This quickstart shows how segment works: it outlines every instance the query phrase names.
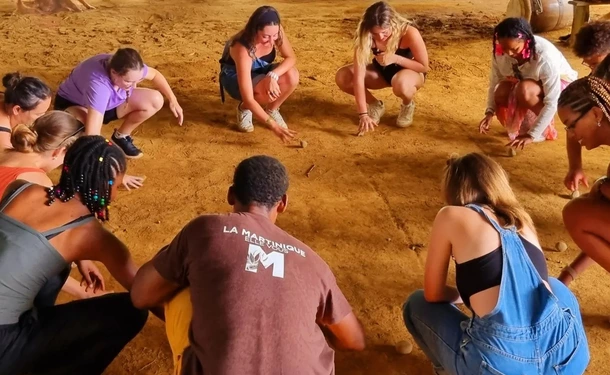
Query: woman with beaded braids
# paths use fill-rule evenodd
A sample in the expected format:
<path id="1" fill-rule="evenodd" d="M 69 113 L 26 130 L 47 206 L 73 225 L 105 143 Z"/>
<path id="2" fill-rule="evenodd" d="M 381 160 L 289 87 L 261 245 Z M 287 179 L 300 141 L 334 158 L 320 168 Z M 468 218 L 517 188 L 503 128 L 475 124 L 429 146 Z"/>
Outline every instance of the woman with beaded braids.
<path id="1" fill-rule="evenodd" d="M 47 174 L 62 164 L 67 150 L 84 131 L 84 125 L 70 114 L 62 111 L 51 111 L 36 119 L 31 126 L 21 124 L 12 129 L 11 142 L 12 147 L 0 154 L 0 197 L 9 185 L 16 180 L 22 180 L 49 187 L 54 185 Z M 76 279 L 69 277 L 61 289 L 77 298 L 81 299 L 103 294 L 91 287 L 91 279 L 87 273 L 83 280 L 87 282 L 83 288 Z M 99 279 L 103 281 L 102 276 L 94 265 L 88 261 L 76 262 L 80 269 L 87 269 L 97 275 Z"/>
<path id="2" fill-rule="evenodd" d="M 579 79 L 568 86 L 559 98 L 558 107 L 558 114 L 566 129 L 569 170 L 564 182 L 565 186 L 575 192 L 581 183 L 588 187 L 587 179 L 582 168 L 581 148 L 584 147 L 588 150 L 604 145 L 610 145 L 610 56 L 607 56 L 590 76 Z M 609 167 L 606 175 L 595 182 L 589 193 L 571 201 L 563 208 L 563 217 L 564 223 L 572 238 L 582 252 L 572 263 L 563 270 L 559 278 L 566 286 L 595 261 L 606 270 L 610 271 L 610 201 Z"/>
<path id="3" fill-rule="evenodd" d="M 101 261 L 113 276 L 125 289 L 130 290 L 137 268 L 124 244 L 99 223 L 110 219 L 109 210 L 126 170 L 126 160 L 122 150 L 101 136 L 83 136 L 76 140 L 66 154 L 59 183 L 49 188 L 20 180 L 11 183 L 6 190 L 0 203 L 0 308 L 0 374 L 50 373 L 57 374 L 101 374 L 123 348 L 142 328 L 149 312 L 136 309 L 132 304 L 128 293 L 115 293 L 54 306 L 55 299 L 69 272 L 69 263 L 86 259 Z M 95 289 L 104 289 L 104 285 L 93 275 Z M 88 270 L 81 269 L 82 274 L 89 274 Z"/>

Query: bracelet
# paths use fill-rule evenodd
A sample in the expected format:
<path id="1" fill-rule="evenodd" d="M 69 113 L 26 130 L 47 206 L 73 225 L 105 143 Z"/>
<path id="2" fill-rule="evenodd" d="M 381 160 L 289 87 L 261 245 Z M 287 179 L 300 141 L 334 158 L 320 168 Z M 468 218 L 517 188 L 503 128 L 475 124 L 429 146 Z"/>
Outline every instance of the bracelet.
<path id="1" fill-rule="evenodd" d="M 276 81 L 280 80 L 279 79 L 279 76 L 274 72 L 273 71 L 269 71 L 267 74 L 267 76 L 268 76 L 275 80 Z"/>
<path id="2" fill-rule="evenodd" d="M 265 121 L 266 124 L 270 124 L 273 119 L 270 115 Z"/>
<path id="3" fill-rule="evenodd" d="M 570 266 L 566 266 L 562 271 L 563 272 L 568 272 L 574 281 L 577 277 L 577 274 L 575 270 Z"/>
<path id="4" fill-rule="evenodd" d="M 358 115 L 361 117 L 365 115 L 368 115 L 368 112 L 363 112 L 365 113 L 359 113 Z"/>

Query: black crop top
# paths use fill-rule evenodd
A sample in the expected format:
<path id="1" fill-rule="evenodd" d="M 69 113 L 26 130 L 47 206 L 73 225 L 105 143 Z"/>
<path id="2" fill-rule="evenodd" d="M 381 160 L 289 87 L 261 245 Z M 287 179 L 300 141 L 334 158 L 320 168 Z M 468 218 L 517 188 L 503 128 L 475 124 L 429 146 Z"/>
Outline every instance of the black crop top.
<path id="1" fill-rule="evenodd" d="M 502 247 L 498 248 L 487 254 L 460 264 L 456 263 L 456 285 L 459 293 L 466 306 L 470 307 L 470 297 L 479 292 L 495 286 L 500 286 L 502 275 L 503 260 Z M 519 237 L 531 261 L 543 280 L 548 281 L 548 270 L 544 255 L 536 246 L 520 236 Z"/>

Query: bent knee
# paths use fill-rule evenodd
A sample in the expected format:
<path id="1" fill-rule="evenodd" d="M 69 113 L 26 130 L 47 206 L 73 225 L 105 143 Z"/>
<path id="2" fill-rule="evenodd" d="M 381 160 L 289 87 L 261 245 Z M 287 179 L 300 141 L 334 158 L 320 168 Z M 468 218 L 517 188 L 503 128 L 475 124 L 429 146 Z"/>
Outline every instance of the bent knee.
<path id="1" fill-rule="evenodd" d="M 392 91 L 395 96 L 406 99 L 412 99 L 417 91 L 417 87 L 413 85 L 409 84 L 401 83 L 400 84 L 396 84 L 392 85 Z"/>
<path id="2" fill-rule="evenodd" d="M 349 67 L 341 67 L 336 73 L 335 77 L 335 81 L 338 87 L 342 89 L 346 89 L 351 87 L 352 85 L 353 77 L 353 73 Z"/>
<path id="3" fill-rule="evenodd" d="M 152 91 L 148 105 L 149 104 L 150 108 L 156 112 L 160 110 L 163 107 L 164 103 L 164 99 L 163 95 L 158 91 L 154 90 Z"/>
<path id="4" fill-rule="evenodd" d="M 287 78 L 287 83 L 291 86 L 297 86 L 300 80 L 300 74 L 297 68 L 296 67 L 292 67 L 286 74 Z"/>
<path id="5" fill-rule="evenodd" d="M 530 80 L 524 80 L 517 84 L 515 93 L 517 101 L 524 104 L 526 103 L 531 105 L 540 100 L 541 89 L 538 84 Z"/>

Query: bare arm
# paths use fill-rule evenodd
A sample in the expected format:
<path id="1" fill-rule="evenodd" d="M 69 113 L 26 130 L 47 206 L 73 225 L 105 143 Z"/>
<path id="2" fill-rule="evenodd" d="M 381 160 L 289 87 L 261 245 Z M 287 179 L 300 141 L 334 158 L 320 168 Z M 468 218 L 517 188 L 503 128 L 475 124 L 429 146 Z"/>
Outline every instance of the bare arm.
<path id="1" fill-rule="evenodd" d="M 133 260 L 127 247 L 115 236 L 104 228 L 97 221 L 79 228 L 79 239 L 83 245 L 80 247 L 86 249 L 75 260 L 87 259 L 102 262 L 113 277 L 127 290 L 131 290 L 134 279 L 138 268 Z"/>
<path id="2" fill-rule="evenodd" d="M 251 111 L 255 118 L 271 126 L 279 126 L 254 98 L 254 91 L 251 74 L 252 59 L 244 46 L 237 42 L 234 46 L 230 47 L 230 53 L 236 64 L 237 73 L 237 77 L 239 85 L 239 89 L 244 106 Z"/>
<path id="3" fill-rule="evenodd" d="M 169 300 L 182 286 L 172 281 L 163 278 L 153 265 L 152 261 L 149 261 L 140 268 L 136 275 L 131 292 L 131 298 L 135 307 L 140 308 L 150 308 L 161 305 Z"/>
<path id="4" fill-rule="evenodd" d="M 420 33 L 415 27 L 409 27 L 406 32 L 401 41 L 401 45 L 409 47 L 413 55 L 413 60 L 402 56 L 396 56 L 397 61 L 396 63 L 404 68 L 412 70 L 419 73 L 427 73 L 429 70 L 429 59 L 426 46 Z"/>
<path id="5" fill-rule="evenodd" d="M 364 331 L 356 316 L 352 312 L 337 323 L 333 324 L 324 324 L 324 322 L 318 322 L 318 323 L 329 343 L 334 348 L 340 350 L 347 350 L 360 351 L 364 350 L 366 345 Z"/>
<path id="6" fill-rule="evenodd" d="M 156 89 L 171 103 L 177 103 L 177 99 L 170 86 L 166 78 L 157 70 L 151 67 L 148 67 L 148 73 L 143 79 L 150 80 Z"/>
<path id="7" fill-rule="evenodd" d="M 431 233 L 431 237 L 425 266 L 424 283 L 424 295 L 427 302 L 440 302 L 461 303 L 462 301 L 456 288 L 447 285 L 447 277 L 450 259 L 451 258 L 452 246 L 447 234 L 449 230 L 446 209 L 441 209 L 435 219 Z"/>
<path id="8" fill-rule="evenodd" d="M 283 36 L 282 44 L 278 48 L 283 60 L 273 71 L 275 73 L 279 76 L 283 75 L 296 65 L 296 56 L 289 40 L 282 27 L 281 32 Z"/>
<path id="9" fill-rule="evenodd" d="M 353 66 L 354 68 L 353 81 L 354 93 L 355 99 L 357 106 L 358 113 L 366 113 L 367 111 L 365 80 L 366 66 L 358 64 L 357 51 L 356 49 L 354 52 Z"/>
<path id="10" fill-rule="evenodd" d="M 582 169 L 582 149 L 575 136 L 570 136 L 568 132 L 566 132 L 566 145 L 567 153 L 569 164 L 569 168 L 571 171 L 580 170 Z"/>

